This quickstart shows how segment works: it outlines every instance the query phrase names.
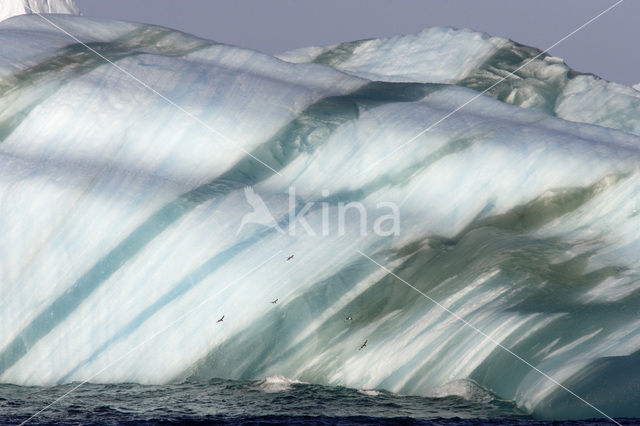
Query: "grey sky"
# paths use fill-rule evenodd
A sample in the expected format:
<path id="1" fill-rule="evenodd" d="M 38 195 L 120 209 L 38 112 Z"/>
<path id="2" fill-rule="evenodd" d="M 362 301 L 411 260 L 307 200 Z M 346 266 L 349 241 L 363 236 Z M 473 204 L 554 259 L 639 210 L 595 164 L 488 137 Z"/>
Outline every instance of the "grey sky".
<path id="1" fill-rule="evenodd" d="M 84 15 L 157 24 L 181 30 L 205 38 L 271 53 L 275 53 L 311 45 L 325 45 L 366 38 L 415 33 L 428 26 L 446 25 L 461 28 L 470 28 L 514 40 L 521 43 L 545 49 L 615 2 L 610 0 L 318 0 L 76 0 Z M 626 0 L 619 6 L 552 50 L 553 55 L 562 57 L 572 68 L 584 72 L 592 72 L 606 79 L 630 85 L 640 82 L 640 26 L 637 21 L 640 14 L 640 0 Z"/>

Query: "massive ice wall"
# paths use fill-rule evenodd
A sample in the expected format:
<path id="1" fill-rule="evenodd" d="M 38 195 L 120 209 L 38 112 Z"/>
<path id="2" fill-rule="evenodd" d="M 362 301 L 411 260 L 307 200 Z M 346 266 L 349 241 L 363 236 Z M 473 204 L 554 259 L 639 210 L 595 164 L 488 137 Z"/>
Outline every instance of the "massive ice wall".
<path id="1" fill-rule="evenodd" d="M 375 64 L 345 73 L 335 64 L 295 63 L 156 27 L 75 17 L 48 17 L 89 45 L 79 45 L 36 16 L 23 16 L 0 23 L 0 124 L 0 381 L 21 384 L 50 384 L 74 381 L 163 383 L 183 379 L 255 378 L 279 374 L 304 381 L 426 395 L 445 384 L 469 379 L 541 417 L 593 417 L 599 414 L 393 277 L 362 254 L 385 266 L 523 358 L 613 416 L 640 415 L 637 386 L 640 327 L 637 316 L 640 255 L 640 139 L 634 132 L 635 109 L 608 128 L 592 119 L 620 107 L 627 94 L 591 76 L 600 86 L 585 91 L 595 101 L 571 106 L 592 125 L 563 120 L 556 109 L 521 107 L 483 95 L 427 133 L 422 131 L 479 93 L 459 81 L 482 72 L 469 65 L 462 74 L 454 51 L 477 57 L 479 69 L 506 43 L 465 31 L 433 29 L 407 40 L 417 53 L 450 39 L 449 60 L 437 64 L 442 79 L 388 82 Z M 399 233 L 375 228 L 375 221 L 392 211 L 396 205 L 400 216 Z M 359 203 L 368 217 L 366 221 L 353 209 L 341 225 L 337 218 L 344 203 Z M 272 220 L 248 220 L 262 208 Z M 561 93 L 580 75 L 567 75 Z"/>

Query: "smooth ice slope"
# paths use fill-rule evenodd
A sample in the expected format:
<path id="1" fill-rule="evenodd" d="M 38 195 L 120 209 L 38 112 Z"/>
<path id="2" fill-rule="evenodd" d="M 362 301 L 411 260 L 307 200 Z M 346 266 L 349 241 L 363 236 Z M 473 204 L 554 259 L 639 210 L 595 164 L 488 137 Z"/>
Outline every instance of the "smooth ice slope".
<path id="1" fill-rule="evenodd" d="M 0 22 L 11 17 L 25 14 L 38 13 L 48 14 L 52 13 L 63 14 L 80 14 L 80 11 L 74 0 L 3 0 L 0 3 Z"/>
<path id="2" fill-rule="evenodd" d="M 447 27 L 434 27 L 425 30 L 418 34 L 349 42 L 326 47 L 314 47 L 304 48 L 278 55 L 281 59 L 296 63 L 311 62 L 325 64 L 353 75 L 380 81 L 450 83 L 473 89 L 507 103 L 527 108 L 536 109 L 567 120 L 600 125 L 633 133 L 640 134 L 640 93 L 623 85 L 606 81 L 592 75 L 580 73 L 570 69 L 560 58 L 550 56 L 538 49 L 522 45 L 512 41 L 465 29 L 461 30 Z M 594 108 L 606 104 L 606 108 Z M 508 75 L 507 81 L 499 82 Z"/>
<path id="3" fill-rule="evenodd" d="M 377 82 L 318 64 L 294 64 L 252 51 L 222 45 L 158 27 L 58 16 L 50 18 L 184 110 L 177 108 L 33 15 L 0 23 L 0 46 L 13 46 L 0 56 L 0 381 L 21 384 L 49 384 L 76 381 L 162 383 L 186 379 L 287 377 L 291 380 L 424 395 L 458 394 L 470 380 L 542 418 L 600 417 L 593 410 L 447 314 L 364 257 L 363 252 L 612 416 L 640 416 L 638 381 L 640 270 L 640 137 L 602 126 L 565 121 L 539 109 L 525 109 L 484 96 L 399 150 L 411 138 L 478 93 L 464 86 L 439 83 Z M 607 84 L 579 112 L 587 118 L 615 112 L 617 95 Z M 262 198 L 279 228 L 242 221 L 258 205 L 252 193 Z M 385 221 L 375 234 L 375 221 L 391 213 L 390 204 L 399 208 L 400 228 L 396 236 Z M 352 209 L 341 226 L 338 219 L 341 203 L 362 202 L 367 222 Z M 465 34 L 491 51 L 494 40 Z M 449 53 L 453 75 L 460 61 Z M 413 40 L 419 46 L 431 29 Z M 288 215 L 293 207 L 306 221 Z"/>

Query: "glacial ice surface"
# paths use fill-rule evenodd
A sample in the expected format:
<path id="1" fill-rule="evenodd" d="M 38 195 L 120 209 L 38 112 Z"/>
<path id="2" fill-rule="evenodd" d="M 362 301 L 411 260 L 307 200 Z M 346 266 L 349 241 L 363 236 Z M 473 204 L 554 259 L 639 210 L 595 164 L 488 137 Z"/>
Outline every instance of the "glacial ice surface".
<path id="1" fill-rule="evenodd" d="M 297 63 L 312 62 L 325 64 L 350 74 L 378 81 L 405 82 L 438 82 L 454 84 L 473 89 L 504 102 L 526 108 L 537 109 L 566 120 L 595 124 L 634 133 L 640 135 L 640 93 L 623 85 L 603 80 L 590 74 L 581 74 L 571 69 L 559 58 L 551 56 L 538 49 L 483 33 L 446 27 L 432 27 L 414 35 L 401 35 L 393 37 L 350 42 L 324 47 L 308 47 L 277 55 L 284 60 Z"/>
<path id="2" fill-rule="evenodd" d="M 544 55 L 481 97 L 477 95 L 538 50 L 471 31 L 433 28 L 416 35 L 289 53 L 278 58 L 157 27 L 52 14 L 48 18 L 83 41 L 115 66 L 34 16 L 15 17 L 0 23 L 0 294 L 0 382 L 35 386 L 76 381 L 162 383 L 185 379 L 286 377 L 290 380 L 421 395 L 443 394 L 465 382 L 476 384 L 542 418 L 600 417 L 597 413 L 367 259 L 365 254 L 610 415 L 640 417 L 639 369 L 640 325 L 637 314 L 640 295 L 640 146 L 637 91 L 569 70 L 562 62 Z M 261 198 L 278 227 L 242 221 L 256 207 L 248 204 L 251 192 Z M 375 222 L 391 212 L 390 204 L 399 208 L 399 233 L 390 232 L 390 221 Z M 352 201 L 363 205 L 366 222 L 353 207 L 340 224 L 340 209 Z M 426 133 L 421 132 L 472 98 L 470 103 Z"/>
<path id="3" fill-rule="evenodd" d="M 26 14 L 38 13 L 43 14 L 80 14 L 80 11 L 74 0 L 3 0 L 0 4 L 0 22 L 11 17 Z"/>

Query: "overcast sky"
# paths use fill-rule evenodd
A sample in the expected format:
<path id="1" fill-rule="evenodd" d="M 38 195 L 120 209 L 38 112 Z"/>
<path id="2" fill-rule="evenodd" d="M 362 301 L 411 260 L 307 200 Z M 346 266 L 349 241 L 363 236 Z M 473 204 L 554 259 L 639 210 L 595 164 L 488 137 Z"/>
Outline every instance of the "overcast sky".
<path id="1" fill-rule="evenodd" d="M 460 28 L 470 28 L 543 49 L 547 48 L 613 4 L 615 0 L 330 0 L 75 0 L 84 15 L 163 25 L 216 41 L 259 50 L 268 53 L 275 53 L 311 45 L 326 45 L 366 38 L 415 33 L 426 27 L 442 25 Z M 591 72 L 609 80 L 631 85 L 640 82 L 640 0 L 626 0 L 614 9 L 551 50 L 551 54 L 562 57 L 574 69 L 584 72 Z"/>

